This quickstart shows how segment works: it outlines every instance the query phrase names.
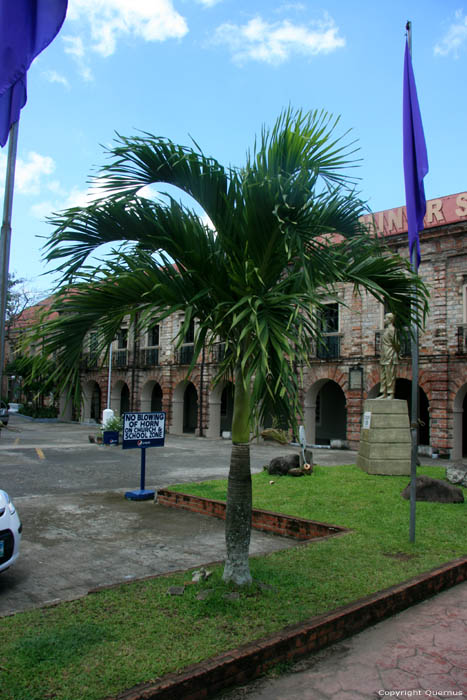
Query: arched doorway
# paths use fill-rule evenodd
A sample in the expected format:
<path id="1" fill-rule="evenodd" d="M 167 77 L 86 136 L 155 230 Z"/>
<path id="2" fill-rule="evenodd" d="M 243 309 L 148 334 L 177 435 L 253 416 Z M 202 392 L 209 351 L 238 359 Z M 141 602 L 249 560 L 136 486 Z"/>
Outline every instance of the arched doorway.
<path id="1" fill-rule="evenodd" d="M 90 417 L 92 420 L 96 420 L 97 423 L 100 419 L 100 415 L 101 411 L 100 412 L 101 402 L 101 390 L 98 384 L 95 381 L 93 388 L 91 400 Z"/>
<path id="2" fill-rule="evenodd" d="M 198 413 L 198 393 L 194 385 L 190 381 L 185 388 L 183 404 L 183 433 L 194 433 L 197 427 Z"/>
<path id="3" fill-rule="evenodd" d="M 457 393 L 454 400 L 453 411 L 453 443 L 451 455 L 452 459 L 461 459 L 467 456 L 467 384 L 464 384 Z"/>
<path id="4" fill-rule="evenodd" d="M 418 445 L 430 445 L 430 427 L 429 404 L 427 396 L 423 389 L 419 385 L 419 434 Z M 412 411 L 412 383 L 410 380 L 398 378 L 396 379 L 395 398 L 405 400 L 407 401 L 408 407 L 409 417 L 411 417 Z"/>
<path id="5" fill-rule="evenodd" d="M 305 429 L 307 440 L 310 444 L 329 445 L 332 440 L 346 440 L 347 428 L 347 411 L 345 394 L 337 383 L 329 379 L 320 379 L 308 391 L 305 398 Z"/>
<path id="6" fill-rule="evenodd" d="M 232 382 L 220 382 L 213 387 L 208 396 L 208 409 L 209 413 L 208 424 L 206 432 L 206 437 L 211 438 L 219 438 L 223 432 L 231 432 L 232 421 L 233 417 L 233 407 L 234 385 Z"/>
<path id="7" fill-rule="evenodd" d="M 162 406 L 163 392 L 159 383 L 155 380 L 151 380 L 146 382 L 141 391 L 140 407 L 142 412 L 157 412 L 162 411 Z"/>
<path id="8" fill-rule="evenodd" d="M 112 388 L 111 395 L 111 404 L 110 408 L 114 411 L 116 415 L 123 415 L 124 412 L 130 411 L 130 394 L 128 386 L 123 380 L 118 380 Z"/>
<path id="9" fill-rule="evenodd" d="M 127 384 L 124 384 L 121 390 L 120 403 L 120 415 L 124 415 L 122 414 L 130 411 L 130 393 Z"/>
<path id="10" fill-rule="evenodd" d="M 161 386 L 157 383 L 155 383 L 152 390 L 151 395 L 151 405 L 150 410 L 153 412 L 158 412 L 162 411 L 162 402 L 163 394 Z"/>
<path id="11" fill-rule="evenodd" d="M 94 381 L 87 381 L 83 387 L 83 421 L 92 421 L 99 422 L 101 418 L 101 390 L 99 384 Z"/>
<path id="12" fill-rule="evenodd" d="M 224 388 L 221 395 L 220 418 L 220 434 L 225 431 L 230 432 L 232 427 L 234 392 L 234 386 L 232 382 L 228 382 Z"/>

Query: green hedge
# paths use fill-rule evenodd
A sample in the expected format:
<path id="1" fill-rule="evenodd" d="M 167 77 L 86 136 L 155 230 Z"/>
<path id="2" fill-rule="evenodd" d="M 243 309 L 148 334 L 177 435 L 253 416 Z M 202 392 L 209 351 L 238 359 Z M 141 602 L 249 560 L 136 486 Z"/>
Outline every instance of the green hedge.
<path id="1" fill-rule="evenodd" d="M 25 405 L 20 408 L 18 412 L 21 414 L 34 418 L 56 418 L 58 415 L 58 410 L 54 407 L 35 407 L 31 405 Z"/>

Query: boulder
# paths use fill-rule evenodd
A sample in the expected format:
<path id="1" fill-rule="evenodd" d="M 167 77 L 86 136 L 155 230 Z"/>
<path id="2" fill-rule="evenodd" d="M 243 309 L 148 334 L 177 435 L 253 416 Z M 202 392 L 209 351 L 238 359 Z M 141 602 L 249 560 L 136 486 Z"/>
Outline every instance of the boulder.
<path id="1" fill-rule="evenodd" d="M 416 478 L 416 501 L 422 501 L 446 503 L 464 503 L 464 497 L 461 489 L 444 481 L 423 475 Z M 403 498 L 410 499 L 410 482 L 402 493 Z"/>
<path id="2" fill-rule="evenodd" d="M 291 468 L 287 473 L 288 476 L 298 477 L 303 476 L 305 475 L 304 471 L 300 468 Z"/>
<path id="3" fill-rule="evenodd" d="M 446 478 L 450 483 L 459 485 L 467 488 L 467 463 L 457 462 L 453 462 L 446 470 Z"/>
<path id="4" fill-rule="evenodd" d="M 272 459 L 268 466 L 268 473 L 278 475 L 286 475 L 292 469 L 296 468 L 300 468 L 300 458 L 298 453 L 294 453 L 283 456 L 279 456 Z"/>

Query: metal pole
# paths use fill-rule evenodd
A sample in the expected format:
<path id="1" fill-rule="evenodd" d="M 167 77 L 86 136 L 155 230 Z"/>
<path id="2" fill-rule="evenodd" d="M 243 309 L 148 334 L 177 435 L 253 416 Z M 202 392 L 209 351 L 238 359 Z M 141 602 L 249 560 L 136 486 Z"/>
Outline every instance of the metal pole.
<path id="1" fill-rule="evenodd" d="M 410 542 L 415 543 L 416 513 L 416 484 L 417 470 L 418 448 L 418 417 L 419 413 L 418 406 L 419 393 L 418 391 L 419 357 L 419 339 L 418 328 L 414 322 L 412 328 L 411 352 L 412 356 L 412 390 L 411 395 L 412 399 L 411 414 L 411 469 L 410 492 L 410 521 L 409 536 Z M 412 255 L 412 269 L 415 274 L 418 274 L 417 257 L 415 248 Z"/>
<path id="2" fill-rule="evenodd" d="M 143 491 L 145 490 L 145 482 L 146 460 L 146 448 L 142 447 L 144 448 L 141 448 L 141 465 L 140 486 L 140 490 Z"/>
<path id="3" fill-rule="evenodd" d="M 415 543 L 416 519 L 416 483 L 418 451 L 418 425 L 419 409 L 418 405 L 419 401 L 418 383 L 419 369 L 419 336 L 418 327 L 415 322 L 412 322 L 411 352 L 412 360 L 412 385 L 411 398 L 412 402 L 411 411 L 411 469 L 410 492 L 410 515 L 409 538 L 411 543 Z M 418 264 L 416 247 L 414 247 L 412 252 L 411 261 L 412 270 L 414 274 L 418 274 Z M 406 25 L 408 46 L 410 54 L 412 56 L 412 36 L 411 23 L 409 20 Z M 414 290 L 413 299 L 416 300 L 416 290 Z"/>
<path id="4" fill-rule="evenodd" d="M 13 195 L 18 135 L 18 130 L 19 120 L 10 127 L 4 201 L 3 220 L 1 231 L 0 248 L 0 314 L 1 318 L 0 339 L 0 395 L 2 394 L 3 384 L 3 373 L 5 361 L 5 331 L 9 265 L 11 238 L 11 226 Z"/>
<path id="5" fill-rule="evenodd" d="M 107 409 L 110 409 L 111 389 L 112 364 L 112 343 L 110 343 L 109 352 L 109 362 L 108 377 L 107 398 Z"/>

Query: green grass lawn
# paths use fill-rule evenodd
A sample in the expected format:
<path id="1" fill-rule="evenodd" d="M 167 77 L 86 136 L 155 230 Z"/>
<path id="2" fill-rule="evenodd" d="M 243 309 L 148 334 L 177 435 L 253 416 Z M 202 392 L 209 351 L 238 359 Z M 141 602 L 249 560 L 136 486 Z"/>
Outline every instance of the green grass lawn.
<path id="1" fill-rule="evenodd" d="M 408 482 L 408 477 L 369 476 L 355 466 L 317 467 L 310 478 L 271 477 L 264 472 L 253 477 L 254 506 L 347 527 L 353 533 L 250 559 L 254 583 L 234 601 L 223 596 L 233 588 L 222 583 L 222 567 L 216 567 L 207 583 L 187 586 L 184 597 L 167 596 L 169 586 L 191 582 L 191 573 L 166 576 L 101 592 L 79 600 L 0 619 L 0 698 L 11 700 L 99 700 L 140 683 L 147 682 L 238 645 L 270 634 L 287 625 L 296 623 L 402 581 L 466 553 L 467 504 L 417 503 L 417 529 L 415 545 L 408 542 L 410 504 L 399 495 Z M 226 482 L 215 481 L 179 486 L 177 490 L 216 499 L 225 499 Z M 419 472 L 442 479 L 445 470 L 438 467 L 420 467 Z M 195 597 L 201 588 L 214 589 L 208 600 L 200 601 Z M 268 583 L 273 589 L 260 589 L 259 582 Z"/>

